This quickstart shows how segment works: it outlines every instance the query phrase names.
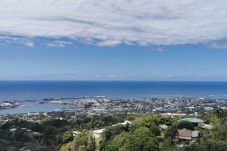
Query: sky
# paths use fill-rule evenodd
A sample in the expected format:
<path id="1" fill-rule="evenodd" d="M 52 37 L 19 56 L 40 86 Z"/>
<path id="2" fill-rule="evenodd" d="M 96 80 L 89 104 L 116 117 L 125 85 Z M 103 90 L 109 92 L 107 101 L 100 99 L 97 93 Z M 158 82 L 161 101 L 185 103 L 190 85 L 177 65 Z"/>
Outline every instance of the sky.
<path id="1" fill-rule="evenodd" d="M 50 0 L 0 0 L 0 80 L 150 80 L 173 81 L 181 80 L 200 81 L 227 81 L 227 8 L 227 0 L 221 0 L 122 0 Z"/>

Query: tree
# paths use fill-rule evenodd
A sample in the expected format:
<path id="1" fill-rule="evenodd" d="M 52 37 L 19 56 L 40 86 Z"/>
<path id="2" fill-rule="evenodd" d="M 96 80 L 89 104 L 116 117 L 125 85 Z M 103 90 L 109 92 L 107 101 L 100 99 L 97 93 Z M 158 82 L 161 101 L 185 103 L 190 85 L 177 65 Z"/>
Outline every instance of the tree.
<path id="1" fill-rule="evenodd" d="M 134 129 L 131 130 L 133 131 L 125 131 L 112 137 L 107 141 L 102 144 L 101 151 L 107 151 L 105 150 L 112 151 L 150 151 L 154 151 L 158 150 L 158 142 L 155 136 L 150 130 L 150 129 L 144 126 Z"/>
<path id="2" fill-rule="evenodd" d="M 118 126 L 111 126 L 106 129 L 103 133 L 102 136 L 103 136 L 103 140 L 106 141 L 107 141 L 113 138 L 117 135 L 125 131 L 127 131 L 128 128 L 126 124 L 126 126 L 120 125 L 116 125 Z"/>
<path id="3" fill-rule="evenodd" d="M 66 131 L 61 138 L 61 144 L 65 144 L 68 143 L 73 140 L 73 135 L 71 131 Z"/>
<path id="4" fill-rule="evenodd" d="M 19 128 L 13 133 L 13 137 L 15 141 L 27 142 L 26 141 L 28 142 L 31 141 L 31 138 L 28 134 L 28 133 L 23 130 Z"/>
<path id="5" fill-rule="evenodd" d="M 163 143 L 162 142 L 161 150 L 166 151 L 177 151 L 176 147 L 171 143 L 169 139 L 165 139 Z"/>
<path id="6" fill-rule="evenodd" d="M 200 144 L 195 144 L 188 146 L 183 149 L 185 151 L 226 151 L 227 145 L 227 141 L 217 140 L 214 139 L 210 139 L 205 141 Z"/>
<path id="7" fill-rule="evenodd" d="M 147 151 L 151 151 L 158 150 L 158 142 L 156 138 L 150 130 L 149 128 L 145 127 L 141 127 L 137 129 L 136 129 L 133 134 L 134 136 L 134 140 L 135 138 L 134 142 L 135 146 L 134 144 L 136 150 Z"/>
<path id="8" fill-rule="evenodd" d="M 77 135 L 74 139 L 72 143 L 72 151 L 94 151 L 95 149 L 95 143 L 93 139 L 94 138 L 91 138 L 89 134 L 84 133 L 80 133 L 82 134 Z"/>
<path id="9" fill-rule="evenodd" d="M 144 126 L 150 129 L 151 132 L 156 136 L 160 135 L 160 133 L 161 133 L 159 128 L 158 125 L 160 122 L 160 117 L 155 115 L 151 115 L 153 116 L 149 116 L 141 117 L 136 119 L 135 122 L 136 127 L 139 127 Z"/>

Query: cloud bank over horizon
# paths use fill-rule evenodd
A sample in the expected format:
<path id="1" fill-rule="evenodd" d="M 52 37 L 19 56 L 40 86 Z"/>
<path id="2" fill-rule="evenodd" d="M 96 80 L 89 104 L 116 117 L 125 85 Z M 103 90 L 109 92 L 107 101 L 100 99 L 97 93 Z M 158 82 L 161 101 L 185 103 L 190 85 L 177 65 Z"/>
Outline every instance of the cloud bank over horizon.
<path id="1" fill-rule="evenodd" d="M 225 0 L 137 0 L 107 0 L 103 1 L 95 0 L 21 0 L 0 0 L 0 44 L 6 43 L 11 44 L 23 44 L 29 47 L 33 47 L 37 41 L 42 44 L 51 47 L 62 47 L 72 45 L 77 42 L 99 46 L 114 46 L 122 44 L 148 46 L 153 45 L 162 46 L 192 44 L 203 44 L 212 48 L 227 48 L 227 1 Z"/>

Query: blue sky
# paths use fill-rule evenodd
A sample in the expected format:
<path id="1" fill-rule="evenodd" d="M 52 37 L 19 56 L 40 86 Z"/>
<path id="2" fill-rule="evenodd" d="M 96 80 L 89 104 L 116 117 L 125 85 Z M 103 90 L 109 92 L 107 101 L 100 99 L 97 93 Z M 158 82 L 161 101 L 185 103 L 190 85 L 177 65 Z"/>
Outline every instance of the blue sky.
<path id="1" fill-rule="evenodd" d="M 108 0 L 100 2 L 100 0 L 20 0 L 0 0 L 0 80 L 194 80 L 227 80 L 227 63 L 226 59 L 227 55 L 227 8 L 227 0 L 221 0 L 141 0 Z"/>
<path id="2" fill-rule="evenodd" d="M 0 48 L 0 79 L 3 80 L 227 80 L 227 63 L 226 59 L 227 53 L 227 49 L 213 49 L 198 45 L 167 46 L 158 51 L 152 47 L 133 46 L 121 45 L 113 47 L 99 47 L 91 45 L 87 45 L 77 44 L 76 47 L 53 48 L 45 47 L 35 47 L 33 48 L 21 46 L 5 46 Z"/>

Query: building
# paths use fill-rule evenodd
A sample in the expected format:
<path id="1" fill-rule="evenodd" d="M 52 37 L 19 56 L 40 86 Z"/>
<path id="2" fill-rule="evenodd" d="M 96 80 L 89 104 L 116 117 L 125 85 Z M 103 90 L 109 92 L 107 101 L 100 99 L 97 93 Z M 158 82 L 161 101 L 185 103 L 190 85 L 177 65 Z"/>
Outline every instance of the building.
<path id="1" fill-rule="evenodd" d="M 200 123 L 201 124 L 205 122 L 201 119 L 195 118 L 183 118 L 178 121 L 187 121 L 192 123 L 196 126 L 199 127 Z"/>
<path id="2" fill-rule="evenodd" d="M 192 138 L 192 131 L 191 130 L 183 129 L 178 129 L 178 134 L 177 138 L 179 139 L 186 140 L 191 140 Z"/>
<path id="3" fill-rule="evenodd" d="M 199 133 L 201 132 L 197 131 L 199 130 L 193 131 L 186 129 L 178 129 L 178 134 L 177 139 L 182 140 L 188 140 L 197 139 L 199 137 Z"/>

